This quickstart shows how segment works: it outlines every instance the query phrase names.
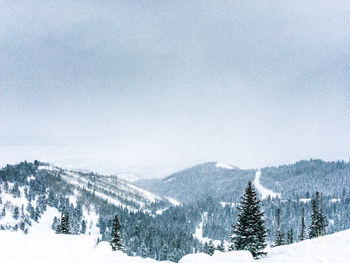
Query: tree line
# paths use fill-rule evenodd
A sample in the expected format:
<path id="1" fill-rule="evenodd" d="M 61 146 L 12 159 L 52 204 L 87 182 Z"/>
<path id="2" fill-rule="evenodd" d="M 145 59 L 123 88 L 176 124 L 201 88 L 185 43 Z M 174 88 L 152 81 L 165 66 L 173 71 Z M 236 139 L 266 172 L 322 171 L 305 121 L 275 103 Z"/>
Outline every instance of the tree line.
<path id="1" fill-rule="evenodd" d="M 231 244 L 229 247 L 229 251 L 238 250 L 249 250 L 255 259 L 266 255 L 265 249 L 267 245 L 266 239 L 267 233 L 265 226 L 264 213 L 260 207 L 260 201 L 255 190 L 250 181 L 241 199 L 238 209 L 237 223 L 232 225 L 233 233 L 231 236 Z M 309 227 L 308 235 L 309 239 L 321 236 L 325 234 L 325 230 L 328 224 L 327 219 L 322 210 L 322 198 L 317 191 L 315 197 L 312 201 L 312 208 L 311 223 Z M 125 247 L 122 235 L 122 228 L 117 214 L 115 215 L 111 229 L 111 238 L 109 242 L 113 251 L 120 251 L 125 252 Z M 280 223 L 280 216 L 281 212 L 278 207 L 276 214 L 276 223 L 277 223 L 274 246 L 278 246 L 294 243 L 294 229 L 288 230 L 285 238 L 285 233 L 281 230 Z M 56 234 L 71 234 L 69 222 L 69 213 L 63 211 L 60 219 L 59 219 L 56 230 Z M 216 248 L 211 240 L 204 250 L 210 255 L 213 255 L 215 250 L 226 251 L 222 242 Z M 305 222 L 305 211 L 302 207 L 301 230 L 300 228 L 299 239 L 301 241 L 307 238 Z"/>

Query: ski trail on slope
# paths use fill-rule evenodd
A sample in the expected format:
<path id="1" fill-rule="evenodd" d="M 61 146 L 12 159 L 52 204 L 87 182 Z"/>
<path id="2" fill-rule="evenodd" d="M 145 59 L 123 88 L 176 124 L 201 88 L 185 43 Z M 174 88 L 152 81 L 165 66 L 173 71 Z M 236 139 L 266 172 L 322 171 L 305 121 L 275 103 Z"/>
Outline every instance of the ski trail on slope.
<path id="1" fill-rule="evenodd" d="M 255 178 L 253 182 L 254 185 L 261 195 L 262 200 L 263 199 L 265 199 L 269 196 L 272 198 L 281 197 L 281 195 L 280 193 L 276 193 L 273 191 L 264 187 L 264 186 L 260 184 L 261 170 L 258 170 L 257 169 Z"/>

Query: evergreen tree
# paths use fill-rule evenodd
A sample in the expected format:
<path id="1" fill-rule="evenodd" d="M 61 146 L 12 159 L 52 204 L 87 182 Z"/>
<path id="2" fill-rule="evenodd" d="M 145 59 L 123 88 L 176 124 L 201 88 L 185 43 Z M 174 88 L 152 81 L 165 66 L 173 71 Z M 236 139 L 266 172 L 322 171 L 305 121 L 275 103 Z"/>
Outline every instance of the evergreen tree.
<path id="1" fill-rule="evenodd" d="M 160 259 L 162 261 L 167 260 L 168 254 L 168 246 L 165 244 L 164 243 L 161 250 Z"/>
<path id="2" fill-rule="evenodd" d="M 294 241 L 294 232 L 292 228 L 291 228 L 289 232 L 288 230 L 287 237 L 287 244 L 292 244 Z"/>
<path id="3" fill-rule="evenodd" d="M 57 228 L 56 230 L 56 234 L 71 234 L 70 229 L 69 217 L 69 213 L 67 212 L 62 212 L 61 218 L 58 222 Z"/>
<path id="4" fill-rule="evenodd" d="M 318 207 L 318 212 L 317 216 L 318 218 L 317 223 L 318 221 L 317 227 L 319 230 L 319 236 L 321 236 L 325 235 L 326 229 L 327 225 L 328 227 L 328 222 L 327 218 L 323 212 L 323 202 L 322 193 L 321 195 Z"/>
<path id="5" fill-rule="evenodd" d="M 267 254 L 263 250 L 266 246 L 265 240 L 267 232 L 264 225 L 264 221 L 263 217 L 264 213 L 260 211 L 259 200 L 257 199 L 257 195 L 253 187 L 251 182 L 248 182 L 248 185 L 245 190 L 245 194 L 241 198 L 240 205 L 238 208 L 239 211 L 237 223 L 234 227 L 233 232 L 232 238 L 233 248 L 236 250 L 246 250 L 250 251 L 255 259 Z"/>
<path id="6" fill-rule="evenodd" d="M 208 253 L 211 257 L 213 255 L 215 251 L 215 247 L 211 239 L 208 245 Z"/>
<path id="7" fill-rule="evenodd" d="M 17 206 L 14 208 L 13 217 L 16 221 L 19 217 L 19 209 Z"/>
<path id="8" fill-rule="evenodd" d="M 275 239 L 274 246 L 280 246 L 285 244 L 284 235 L 285 234 L 281 231 L 280 226 L 280 208 L 278 208 L 276 213 L 277 229 L 275 236 Z"/>
<path id="9" fill-rule="evenodd" d="M 224 242 L 222 239 L 221 242 L 217 247 L 216 249 L 221 252 L 225 252 L 225 249 Z"/>
<path id="10" fill-rule="evenodd" d="M 320 200 L 319 193 L 317 192 L 314 200 L 312 200 L 312 207 L 311 224 L 309 230 L 309 239 L 321 236 L 325 234 L 325 229 L 328 224 L 326 216 L 323 213 L 322 205 L 320 204 Z"/>
<path id="11" fill-rule="evenodd" d="M 87 229 L 86 222 L 85 220 L 82 220 L 81 225 L 80 233 L 83 234 L 87 233 L 86 232 L 86 227 Z"/>
<path id="12" fill-rule="evenodd" d="M 53 222 L 51 226 L 51 229 L 55 231 L 56 232 L 59 222 L 58 218 L 56 216 L 53 218 Z"/>
<path id="13" fill-rule="evenodd" d="M 302 211 L 302 217 L 301 228 L 299 236 L 299 241 L 303 241 L 306 237 L 306 232 L 305 234 L 306 229 L 305 224 L 305 210 L 303 206 Z"/>
<path id="14" fill-rule="evenodd" d="M 117 215 L 116 215 L 112 226 L 112 230 L 110 244 L 112 248 L 113 251 L 117 251 L 116 250 L 124 252 L 125 250 L 125 249 L 122 237 L 121 226 Z"/>
<path id="15" fill-rule="evenodd" d="M 148 251 L 146 246 L 143 242 L 142 244 L 139 248 L 140 252 L 139 250 L 138 256 L 139 255 L 144 258 L 146 258 L 148 255 Z"/>

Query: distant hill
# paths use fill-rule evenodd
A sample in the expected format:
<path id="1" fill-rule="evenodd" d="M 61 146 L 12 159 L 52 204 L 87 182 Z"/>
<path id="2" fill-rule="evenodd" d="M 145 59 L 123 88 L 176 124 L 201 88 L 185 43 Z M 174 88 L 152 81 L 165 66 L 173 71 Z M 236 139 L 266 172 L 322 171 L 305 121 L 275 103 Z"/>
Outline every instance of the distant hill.
<path id="1" fill-rule="evenodd" d="M 214 162 L 207 162 L 181 171 L 173 174 L 163 179 L 140 180 L 135 183 L 140 186 L 158 194 L 163 196 L 167 196 L 183 202 L 189 202 L 196 201 L 209 196 L 218 198 L 222 201 L 238 201 L 248 181 L 253 181 L 255 176 L 255 170 L 242 170 L 234 166 L 226 164 Z"/>
<path id="2" fill-rule="evenodd" d="M 244 188 L 248 181 L 254 181 L 257 169 L 243 170 L 231 165 L 213 162 L 208 162 L 180 171 L 162 179 L 138 180 L 136 184 L 162 196 L 166 196 L 174 198 L 182 202 L 189 202 L 196 201 L 209 196 L 224 202 L 238 201 Z M 350 190 L 350 164 L 344 161 L 332 162 L 327 162 L 320 160 L 311 160 L 307 161 L 300 161 L 294 164 L 284 165 L 276 167 L 267 167 L 261 169 L 260 184 L 264 187 L 280 194 L 282 199 L 297 198 L 307 198 L 313 193 L 318 191 L 328 196 L 341 193 L 343 189 Z"/>
<path id="3" fill-rule="evenodd" d="M 320 160 L 314 160 L 312 159 L 308 161 L 300 161 L 294 164 L 287 165 L 283 165 L 276 167 L 268 167 L 261 169 L 261 174 L 260 183 L 270 189 L 281 194 L 284 199 L 290 198 L 303 197 L 308 193 L 311 194 L 317 191 L 321 192 L 325 195 L 332 195 L 343 192 L 343 190 L 350 191 L 350 163 L 342 161 L 332 162 L 327 162 Z"/>

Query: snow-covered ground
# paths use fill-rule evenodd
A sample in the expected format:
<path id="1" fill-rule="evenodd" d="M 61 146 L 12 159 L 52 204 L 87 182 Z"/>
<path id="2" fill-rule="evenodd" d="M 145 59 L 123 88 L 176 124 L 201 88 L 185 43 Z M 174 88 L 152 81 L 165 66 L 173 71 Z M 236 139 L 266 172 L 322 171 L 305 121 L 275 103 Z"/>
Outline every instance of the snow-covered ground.
<path id="1" fill-rule="evenodd" d="M 310 240 L 307 240 L 289 245 L 272 248 L 270 249 L 267 257 L 259 260 L 257 262 L 266 263 L 295 263 L 299 262 L 301 263 L 305 262 L 310 263 L 345 263 L 349 262 L 350 256 L 350 230 L 344 231 Z"/>
<path id="2" fill-rule="evenodd" d="M 179 206 L 181 203 L 178 201 L 174 199 L 169 197 L 164 197 L 174 206 Z"/>
<path id="3" fill-rule="evenodd" d="M 33 226 L 29 229 L 29 233 L 31 234 L 42 235 L 49 233 L 53 234 L 54 232 L 51 228 L 51 226 L 53 222 L 54 217 L 60 218 L 61 214 L 56 208 L 48 207 L 47 208 L 47 209 L 41 217 L 38 222 L 33 221 Z"/>
<path id="4" fill-rule="evenodd" d="M 237 251 L 224 253 L 216 251 L 212 257 L 204 253 L 185 255 L 180 261 L 180 263 L 230 263 L 234 262 L 245 263 L 311 263 L 348 263 L 350 256 L 350 230 L 343 231 L 333 234 L 310 240 L 307 240 L 289 245 L 271 248 L 267 249 L 268 255 L 262 259 L 256 260 L 253 259 L 249 252 L 245 251 Z"/>
<path id="5" fill-rule="evenodd" d="M 141 179 L 141 177 L 137 175 L 128 173 L 121 173 L 116 175 L 118 179 L 125 180 L 123 181 L 132 182 L 130 183 L 136 182 L 136 181 Z"/>
<path id="6" fill-rule="evenodd" d="M 0 231 L 0 262 L 3 263 L 61 263 L 113 263 L 117 262 L 126 263 L 156 263 L 157 261 L 150 259 L 144 259 L 140 257 L 129 257 L 124 253 L 112 251 L 108 243 L 104 242 L 99 243 L 96 247 L 95 239 L 86 235 L 73 236 L 75 235 L 57 235 L 52 232 L 40 235 L 36 235 L 30 234 L 26 235 L 20 232 Z"/>
<path id="7" fill-rule="evenodd" d="M 245 251 L 223 252 L 215 251 L 214 255 L 212 256 L 208 256 L 210 255 L 204 253 L 190 254 L 183 257 L 179 262 L 180 263 L 237 263 L 250 263 L 255 262 L 255 261 L 250 253 L 251 252 Z"/>
<path id="8" fill-rule="evenodd" d="M 219 240 L 214 240 L 207 237 L 203 237 L 203 226 L 204 222 L 208 220 L 208 216 L 207 212 L 204 212 L 202 215 L 202 219 L 198 226 L 197 228 L 196 226 L 195 232 L 193 235 L 194 238 L 198 239 L 201 243 L 206 244 L 204 243 L 209 243 L 211 240 L 215 246 L 217 246 L 222 242 Z"/>
<path id="9" fill-rule="evenodd" d="M 127 263 L 157 263 L 152 259 L 144 259 L 140 257 L 130 257 L 125 254 L 118 252 L 113 252 L 107 242 L 101 242 L 96 247 L 96 242 L 93 237 L 85 235 L 73 236 L 75 235 L 55 235 L 53 231 L 44 233 L 38 232 L 26 235 L 21 232 L 0 231 L 0 262 L 9 263 L 78 263 L 82 262 L 87 263 L 97 263 L 101 262 L 106 263 L 118 262 Z M 350 256 L 350 230 L 346 230 L 341 232 L 310 240 L 306 240 L 298 243 L 268 249 L 268 255 L 264 258 L 258 260 L 254 260 L 249 252 L 245 251 L 237 251 L 224 253 L 217 251 L 211 256 L 202 253 L 186 255 L 180 261 L 180 263 L 230 263 L 234 262 L 245 263 L 335 263 L 348 263 Z M 51 210 L 50 215 L 55 213 Z"/>
<path id="10" fill-rule="evenodd" d="M 236 170 L 238 169 L 237 167 L 230 164 L 217 162 L 216 165 L 216 167 L 224 169 L 232 170 Z"/>
<path id="11" fill-rule="evenodd" d="M 261 172 L 259 169 L 256 173 L 256 176 L 253 182 L 254 185 L 260 194 L 262 199 L 266 199 L 269 195 L 272 198 L 279 197 L 280 199 L 281 195 L 280 193 L 276 193 L 271 190 L 266 188 L 262 185 L 260 183 Z"/>
<path id="12" fill-rule="evenodd" d="M 302 198 L 301 197 L 300 202 L 306 203 L 311 201 L 311 198 Z"/>
<path id="13" fill-rule="evenodd" d="M 231 202 L 220 202 L 220 203 L 222 207 L 229 206 L 234 207 L 238 204 L 237 203 Z"/>

